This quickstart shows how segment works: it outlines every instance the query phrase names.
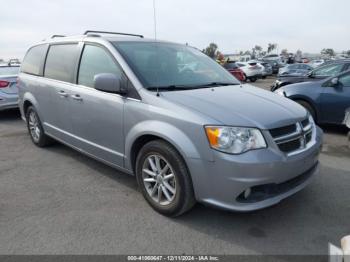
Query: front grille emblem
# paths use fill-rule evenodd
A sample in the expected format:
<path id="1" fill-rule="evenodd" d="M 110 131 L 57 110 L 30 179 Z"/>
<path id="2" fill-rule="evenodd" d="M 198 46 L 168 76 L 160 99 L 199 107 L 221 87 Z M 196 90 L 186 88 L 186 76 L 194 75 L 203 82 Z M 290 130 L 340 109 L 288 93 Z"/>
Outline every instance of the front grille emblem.
<path id="1" fill-rule="evenodd" d="M 300 135 L 301 136 L 300 139 L 301 148 L 305 148 L 306 146 L 306 135 L 303 129 L 303 127 L 301 123 L 299 122 L 297 122 L 297 131 Z"/>

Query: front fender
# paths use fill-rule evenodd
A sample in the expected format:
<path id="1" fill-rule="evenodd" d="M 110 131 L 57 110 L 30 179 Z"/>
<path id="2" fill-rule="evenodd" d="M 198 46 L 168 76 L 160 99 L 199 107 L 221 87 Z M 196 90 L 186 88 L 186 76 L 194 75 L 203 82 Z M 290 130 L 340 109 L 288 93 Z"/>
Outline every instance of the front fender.
<path id="1" fill-rule="evenodd" d="M 307 96 L 299 94 L 293 95 L 288 96 L 288 92 L 287 94 L 287 97 L 292 100 L 294 101 L 297 100 L 302 100 L 310 104 L 315 111 L 316 112 L 316 116 L 320 116 L 320 113 L 319 108 L 315 102 L 314 100 Z"/>
<path id="2" fill-rule="evenodd" d="M 147 120 L 139 123 L 132 127 L 126 136 L 125 141 L 125 155 L 126 159 L 125 163 L 125 167 L 129 169 L 131 168 L 131 152 L 132 146 L 136 140 L 140 137 L 144 135 L 152 135 L 157 136 L 163 139 L 173 145 L 184 158 L 186 161 L 186 158 L 193 158 L 197 159 L 202 158 L 198 150 L 190 138 L 181 130 L 175 126 L 165 122 L 151 120 Z"/>

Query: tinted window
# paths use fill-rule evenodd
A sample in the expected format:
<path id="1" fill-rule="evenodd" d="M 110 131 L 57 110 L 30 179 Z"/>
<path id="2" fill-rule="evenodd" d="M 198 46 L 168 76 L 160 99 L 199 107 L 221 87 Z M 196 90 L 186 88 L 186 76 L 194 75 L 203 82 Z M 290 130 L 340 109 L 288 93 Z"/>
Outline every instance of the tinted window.
<path id="1" fill-rule="evenodd" d="M 45 77 L 63 81 L 68 82 L 72 82 L 75 66 L 77 51 L 77 44 L 64 44 L 60 45 L 54 45 L 50 46 L 46 61 L 45 67 L 45 71 L 44 73 Z"/>
<path id="2" fill-rule="evenodd" d="M 36 75 L 38 75 L 41 73 L 41 69 L 42 65 L 46 52 L 47 46 L 45 45 L 41 45 L 33 47 L 27 52 L 27 53 L 22 64 L 21 71 L 25 73 Z"/>
<path id="3" fill-rule="evenodd" d="M 332 64 L 323 67 L 317 68 L 319 69 L 314 70 L 313 75 L 316 76 L 334 76 L 339 73 L 340 73 L 343 67 L 343 64 Z"/>
<path id="4" fill-rule="evenodd" d="M 111 56 L 107 51 L 100 47 L 92 45 L 85 45 L 80 64 L 78 79 L 78 84 L 90 87 L 93 87 L 94 83 L 94 76 L 101 73 L 106 73 L 121 74 L 121 70 L 116 64 Z"/>
<path id="5" fill-rule="evenodd" d="M 0 75 L 17 75 L 19 71 L 19 67 L 0 67 Z"/>

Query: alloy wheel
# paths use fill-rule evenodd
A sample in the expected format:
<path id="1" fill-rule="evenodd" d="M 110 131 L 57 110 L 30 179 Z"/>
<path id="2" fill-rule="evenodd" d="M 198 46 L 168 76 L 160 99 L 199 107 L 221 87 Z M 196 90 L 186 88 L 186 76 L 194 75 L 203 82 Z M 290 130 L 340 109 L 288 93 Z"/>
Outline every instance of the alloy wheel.
<path id="1" fill-rule="evenodd" d="M 37 142 L 39 141 L 41 133 L 39 125 L 39 121 L 37 116 L 35 112 L 33 111 L 32 111 L 29 113 L 28 124 L 30 132 L 31 135 L 34 141 Z"/>
<path id="2" fill-rule="evenodd" d="M 155 202 L 163 206 L 171 204 L 175 198 L 176 192 L 176 181 L 175 174 L 171 166 L 166 159 L 159 155 L 149 155 L 145 160 L 143 165 L 142 172 L 142 177 L 145 188 L 148 194 L 153 200 Z"/>

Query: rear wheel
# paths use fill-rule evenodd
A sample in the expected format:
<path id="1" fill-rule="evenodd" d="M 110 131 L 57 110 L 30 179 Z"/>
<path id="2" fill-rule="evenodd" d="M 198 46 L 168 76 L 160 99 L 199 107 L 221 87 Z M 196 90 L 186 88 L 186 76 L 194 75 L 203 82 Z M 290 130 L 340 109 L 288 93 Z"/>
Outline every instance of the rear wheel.
<path id="1" fill-rule="evenodd" d="M 190 176 L 184 161 L 177 151 L 169 144 L 161 140 L 155 140 L 146 144 L 139 152 L 136 162 L 136 175 L 138 184 L 144 197 L 154 210 L 164 215 L 174 217 L 182 214 L 192 208 L 195 203 L 193 188 Z"/>
<path id="2" fill-rule="evenodd" d="M 35 145 L 39 146 L 40 147 L 44 147 L 49 145 L 53 143 L 53 140 L 45 134 L 40 120 L 38 115 L 34 107 L 32 106 L 31 106 L 27 109 L 26 114 L 26 118 L 27 126 L 31 139 Z"/>
<path id="3" fill-rule="evenodd" d="M 301 100 L 295 100 L 295 102 L 296 102 L 304 107 L 311 115 L 316 122 L 316 113 L 314 109 L 308 102 Z"/>
<path id="4" fill-rule="evenodd" d="M 256 82 L 257 81 L 257 77 L 250 77 L 250 82 Z"/>

